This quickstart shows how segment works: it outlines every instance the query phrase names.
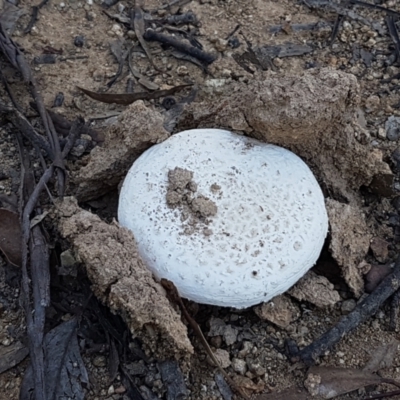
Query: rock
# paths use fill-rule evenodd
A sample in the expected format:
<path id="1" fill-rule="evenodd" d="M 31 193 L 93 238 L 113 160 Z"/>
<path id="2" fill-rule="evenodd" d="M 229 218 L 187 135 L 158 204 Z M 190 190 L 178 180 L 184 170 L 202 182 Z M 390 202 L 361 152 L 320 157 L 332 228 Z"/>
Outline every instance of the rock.
<path id="1" fill-rule="evenodd" d="M 58 274 L 60 275 L 77 277 L 77 262 L 73 253 L 70 248 L 60 254 L 60 258 L 61 264 L 60 268 L 58 270 Z"/>
<path id="2" fill-rule="evenodd" d="M 250 364 L 249 367 L 250 372 L 254 373 L 257 376 L 261 376 L 265 375 L 266 371 L 267 370 L 258 363 L 253 363 L 255 364 Z"/>
<path id="3" fill-rule="evenodd" d="M 358 267 L 363 260 L 367 253 L 369 248 L 371 235 L 365 221 L 365 217 L 361 214 L 360 210 L 347 204 L 344 204 L 332 199 L 327 199 L 326 202 L 329 219 L 331 227 L 331 240 L 329 248 L 333 257 L 341 268 L 343 277 L 355 295 L 358 297 L 362 294 L 364 284 L 361 272 Z"/>
<path id="4" fill-rule="evenodd" d="M 146 348 L 162 359 L 169 357 L 183 358 L 194 351 L 187 335 L 187 328 L 182 322 L 180 317 L 165 295 L 165 291 L 160 284 L 155 282 L 151 273 L 139 256 L 135 240 L 131 232 L 121 227 L 115 222 L 108 224 L 95 215 L 80 208 L 74 198 L 65 198 L 57 204 L 58 228 L 63 237 L 69 240 L 75 256 L 85 267 L 92 284 L 93 293 L 102 301 L 108 305 L 113 312 L 121 314 L 134 336 L 140 338 Z"/>
<path id="5" fill-rule="evenodd" d="M 242 349 L 238 352 L 238 357 L 242 359 L 246 357 L 251 352 L 254 347 L 254 345 L 253 343 L 248 341 L 245 341 L 244 340 Z"/>
<path id="6" fill-rule="evenodd" d="M 356 301 L 353 299 L 350 299 L 343 301 L 341 305 L 341 313 L 344 315 L 346 315 L 353 311 L 356 306 Z"/>
<path id="7" fill-rule="evenodd" d="M 385 197 L 391 197 L 396 194 L 394 187 L 394 176 L 391 171 L 383 172 L 382 172 L 374 176 L 368 188 L 374 193 L 380 196 Z"/>
<path id="8" fill-rule="evenodd" d="M 152 145 L 164 140 L 170 135 L 163 127 L 164 119 L 160 113 L 150 107 L 146 107 L 143 101 L 137 101 L 129 106 L 121 113 L 116 122 L 108 130 L 105 134 L 105 140 L 102 146 L 95 147 L 86 160 L 86 165 L 81 166 L 76 170 L 71 170 L 71 184 L 78 200 L 86 201 L 97 198 L 115 188 L 125 176 L 134 161 L 141 153 Z"/>
<path id="9" fill-rule="evenodd" d="M 237 358 L 233 358 L 232 361 L 232 369 L 236 372 L 244 376 L 247 371 L 247 362 L 242 359 Z"/>
<path id="10" fill-rule="evenodd" d="M 298 308 L 292 303 L 288 297 L 284 295 L 281 295 L 274 298 L 270 301 L 254 308 L 255 313 L 263 320 L 267 320 L 272 323 L 282 328 L 286 328 L 292 322 L 299 317 L 300 313 Z"/>
<path id="11" fill-rule="evenodd" d="M 226 323 L 221 319 L 212 317 L 210 321 L 210 329 L 208 333 L 208 337 L 222 336 L 225 342 L 229 346 L 236 342 L 238 333 L 238 330 L 230 325 L 226 325 Z"/>
<path id="12" fill-rule="evenodd" d="M 99 356 L 95 356 L 93 360 L 92 359 L 92 364 L 97 367 L 105 367 L 107 364 L 106 358 L 104 356 L 100 355 Z"/>
<path id="13" fill-rule="evenodd" d="M 334 285 L 325 277 L 316 274 L 312 271 L 309 271 L 306 275 L 297 282 L 295 286 L 290 289 L 287 293 L 300 301 L 307 301 L 320 308 L 324 308 L 335 304 L 341 300 L 339 293 L 334 289 Z"/>
<path id="14" fill-rule="evenodd" d="M 357 191 L 361 185 L 369 185 L 373 176 L 382 171 L 387 171 L 387 164 L 382 161 L 382 153 L 378 151 L 371 151 L 368 140 L 364 145 L 356 139 L 363 128 L 358 125 L 357 112 L 360 103 L 359 88 L 357 81 L 353 75 L 328 68 L 306 70 L 300 75 L 275 75 L 247 84 L 240 82 L 227 82 L 220 88 L 223 95 L 210 92 L 210 96 L 215 96 L 215 101 L 194 102 L 186 106 L 176 129 L 184 129 L 211 126 L 215 126 L 241 132 L 260 140 L 285 147 L 309 161 L 319 180 L 324 182 L 327 189 L 350 201 L 358 199 Z"/>
<path id="15" fill-rule="evenodd" d="M 238 331 L 238 330 L 230 325 L 227 325 L 227 326 L 223 335 L 224 340 L 227 346 L 228 345 L 229 346 L 235 343 L 237 339 Z"/>
<path id="16" fill-rule="evenodd" d="M 213 352 L 215 357 L 219 363 L 222 368 L 226 368 L 230 366 L 231 364 L 229 352 L 225 350 L 221 349 L 218 349 Z M 214 365 L 214 363 L 212 359 L 208 356 L 207 357 L 207 361 L 210 365 Z"/>
<path id="17" fill-rule="evenodd" d="M 389 254 L 389 243 L 385 240 L 381 238 L 377 237 L 373 237 L 371 241 L 370 246 L 371 250 L 373 253 L 378 262 L 384 263 L 387 262 Z"/>
<path id="18" fill-rule="evenodd" d="M 375 95 L 372 95 L 367 98 L 365 102 L 365 105 L 368 111 L 369 112 L 376 111 L 380 106 L 380 100 L 379 96 Z"/>
<path id="19" fill-rule="evenodd" d="M 261 380 L 260 380 L 256 383 L 254 382 L 249 378 L 245 376 L 237 375 L 233 376 L 233 380 L 235 384 L 244 389 L 247 389 L 255 392 L 259 392 L 263 391 L 265 387 L 265 383 Z"/>
<path id="20" fill-rule="evenodd" d="M 393 141 L 397 141 L 400 137 L 400 117 L 390 116 L 387 120 L 385 124 L 386 134 L 388 140 Z"/>
<path id="21" fill-rule="evenodd" d="M 365 284 L 365 292 L 370 293 L 374 291 L 376 287 L 380 284 L 382 280 L 392 272 L 392 268 L 388 265 L 372 265 L 369 271 L 365 276 L 366 283 Z"/>

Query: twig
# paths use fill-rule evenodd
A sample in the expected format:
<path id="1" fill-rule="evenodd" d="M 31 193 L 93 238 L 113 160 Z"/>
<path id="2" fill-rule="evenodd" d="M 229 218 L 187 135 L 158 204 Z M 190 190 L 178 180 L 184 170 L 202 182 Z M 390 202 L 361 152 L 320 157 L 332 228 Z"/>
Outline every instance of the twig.
<path id="1" fill-rule="evenodd" d="M 400 40 L 399 36 L 395 22 L 394 16 L 392 15 L 387 15 L 386 20 L 390 36 L 395 46 L 396 58 L 397 62 L 400 58 Z"/>
<path id="2" fill-rule="evenodd" d="M 353 311 L 343 318 L 332 328 L 311 344 L 300 351 L 298 355 L 307 365 L 311 365 L 322 355 L 340 341 L 342 337 L 365 321 L 377 311 L 383 303 L 395 292 L 400 288 L 400 255 L 396 260 L 393 272 L 383 280 L 379 286 L 366 299 L 359 303 Z"/>
<path id="3" fill-rule="evenodd" d="M 397 391 L 388 392 L 390 393 L 385 393 L 374 395 L 367 397 L 363 398 L 362 400 L 380 399 L 392 397 L 399 395 L 400 395 L 400 390 L 395 390 Z"/>
<path id="4" fill-rule="evenodd" d="M 172 36 L 171 36 L 156 32 L 152 29 L 148 29 L 143 36 L 145 40 L 153 41 L 157 41 L 164 44 L 171 46 L 182 52 L 194 57 L 206 64 L 210 64 L 216 60 L 216 56 L 212 54 L 203 51 L 195 47 L 181 41 Z"/>
<path id="5" fill-rule="evenodd" d="M 73 146 L 77 138 L 78 138 L 82 131 L 85 123 L 82 117 L 79 117 L 78 119 L 74 121 L 70 129 L 69 136 L 68 134 L 67 142 L 64 147 L 62 153 L 62 158 L 66 158 Z"/>
<path id="6" fill-rule="evenodd" d="M 329 46 L 332 46 L 334 42 L 337 37 L 339 30 L 340 27 L 345 18 L 343 15 L 337 15 L 337 17 L 334 26 L 332 30 L 331 36 L 328 43 Z"/>
<path id="7" fill-rule="evenodd" d="M 24 34 L 30 33 L 34 25 L 38 19 L 38 13 L 41 8 L 46 4 L 47 4 L 49 0 L 42 0 L 42 1 L 39 5 L 35 6 L 32 7 L 32 11 L 31 18 L 27 26 L 24 31 Z"/>

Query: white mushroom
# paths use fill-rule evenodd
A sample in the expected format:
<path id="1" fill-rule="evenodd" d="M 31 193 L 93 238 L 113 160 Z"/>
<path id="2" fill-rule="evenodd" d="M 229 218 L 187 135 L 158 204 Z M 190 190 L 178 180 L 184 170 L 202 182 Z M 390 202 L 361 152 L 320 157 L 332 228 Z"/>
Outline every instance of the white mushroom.
<path id="1" fill-rule="evenodd" d="M 118 215 L 120 224 L 130 229 L 138 242 L 139 252 L 157 279 L 166 278 L 174 282 L 181 296 L 199 303 L 244 308 L 266 301 L 284 292 L 294 284 L 315 264 L 324 243 L 328 228 L 328 220 L 322 192 L 310 169 L 300 158 L 288 150 L 226 131 L 215 129 L 196 129 L 179 133 L 145 151 L 133 164 L 124 182 L 120 195 Z"/>

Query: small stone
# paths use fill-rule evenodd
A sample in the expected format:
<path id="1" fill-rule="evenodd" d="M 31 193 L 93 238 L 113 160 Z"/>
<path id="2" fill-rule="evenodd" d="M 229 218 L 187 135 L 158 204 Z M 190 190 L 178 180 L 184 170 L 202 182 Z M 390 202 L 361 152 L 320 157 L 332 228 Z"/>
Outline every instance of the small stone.
<path id="1" fill-rule="evenodd" d="M 238 331 L 238 330 L 230 325 L 227 325 L 224 332 L 223 336 L 225 343 L 229 346 L 235 343 L 237 339 Z"/>
<path id="2" fill-rule="evenodd" d="M 380 98 L 376 95 L 372 95 L 367 98 L 365 104 L 366 107 L 368 112 L 375 111 L 380 107 Z"/>
<path id="3" fill-rule="evenodd" d="M 378 129 L 378 138 L 382 139 L 382 140 L 386 138 L 386 132 L 384 128 L 380 127 Z"/>
<path id="4" fill-rule="evenodd" d="M 126 388 L 124 386 L 120 386 L 116 388 L 115 391 L 116 394 L 122 394 L 126 392 Z"/>
<path id="5" fill-rule="evenodd" d="M 382 280 L 392 272 L 392 268 L 388 265 L 372 265 L 369 271 L 365 276 L 365 290 L 368 294 L 374 291 L 376 287 L 380 284 Z"/>
<path id="6" fill-rule="evenodd" d="M 400 135 L 400 117 L 396 117 L 392 116 L 387 119 L 387 120 L 385 124 L 386 136 L 388 140 L 392 141 L 396 141 L 399 139 Z"/>
<path id="7" fill-rule="evenodd" d="M 112 29 L 111 27 L 111 32 L 113 32 L 116 36 L 121 37 L 125 34 L 124 33 L 120 25 L 118 24 L 113 24 Z"/>
<path id="8" fill-rule="evenodd" d="M 105 356 L 99 355 L 100 356 L 95 356 L 92 362 L 93 365 L 97 367 L 105 367 L 107 364 Z"/>
<path id="9" fill-rule="evenodd" d="M 85 42 L 85 37 L 83 35 L 79 35 L 74 38 L 74 45 L 77 47 L 83 47 L 83 46 Z"/>
<path id="10" fill-rule="evenodd" d="M 285 328 L 298 317 L 299 311 L 296 307 L 290 300 L 287 296 L 281 295 L 274 298 L 269 302 L 263 304 L 254 308 L 255 313 L 263 320 L 267 320 L 281 328 Z"/>
<path id="11" fill-rule="evenodd" d="M 325 308 L 333 305 L 341 300 L 339 293 L 335 290 L 333 285 L 326 277 L 315 274 L 313 271 L 309 271 L 306 275 L 297 282 L 296 285 L 289 290 L 288 294 L 300 301 L 307 301 L 320 308 Z"/>
<path id="12" fill-rule="evenodd" d="M 280 58 L 277 57 L 273 59 L 273 63 L 277 68 L 281 68 L 283 64 L 283 60 Z"/>
<path id="13" fill-rule="evenodd" d="M 342 302 L 341 309 L 342 315 L 346 315 L 353 311 L 356 306 L 356 302 L 354 299 L 350 299 Z"/>
<path id="14" fill-rule="evenodd" d="M 224 52 L 227 48 L 228 44 L 228 41 L 220 38 L 217 38 L 214 44 L 215 49 L 220 52 Z"/>
<path id="15" fill-rule="evenodd" d="M 253 343 L 249 342 L 250 341 L 245 341 L 244 340 L 242 349 L 238 352 L 238 357 L 243 359 L 244 358 L 251 352 L 254 347 Z"/>
<path id="16" fill-rule="evenodd" d="M 114 386 L 112 385 L 108 388 L 107 395 L 113 395 L 115 392 Z"/>
<path id="17" fill-rule="evenodd" d="M 381 238 L 377 237 L 375 237 L 371 239 L 370 247 L 375 257 L 379 262 L 383 263 L 387 262 L 389 254 L 389 248 L 388 250 L 389 243 L 385 240 Z"/>
<path id="18" fill-rule="evenodd" d="M 262 376 L 266 373 L 266 369 L 259 364 L 257 363 L 253 364 L 252 363 L 249 367 L 249 370 L 257 376 Z"/>
<path id="19" fill-rule="evenodd" d="M 182 65 L 178 67 L 176 71 L 179 76 L 184 76 L 188 75 L 189 72 L 187 67 L 184 65 Z"/>
<path id="20" fill-rule="evenodd" d="M 241 375 L 245 375 L 245 374 L 247 371 L 247 365 L 245 361 L 241 359 L 235 358 L 233 358 L 232 361 L 232 369 L 236 372 L 240 373 Z"/>
<path id="21" fill-rule="evenodd" d="M 230 366 L 231 364 L 229 352 L 225 350 L 221 349 L 217 349 L 213 352 L 215 357 L 219 363 L 222 368 L 226 368 Z M 210 365 L 214 365 L 214 363 L 210 357 L 207 357 L 207 361 Z"/>
<path id="22" fill-rule="evenodd" d="M 129 38 L 133 40 L 135 40 L 137 37 L 136 33 L 134 32 L 136 31 L 130 30 L 127 33 L 128 38 Z"/>
<path id="23" fill-rule="evenodd" d="M 304 382 L 304 387 L 307 389 L 311 396 L 317 396 L 319 393 L 319 387 L 322 379 L 320 375 L 316 374 L 309 373 L 305 381 Z"/>
<path id="24" fill-rule="evenodd" d="M 218 336 L 212 337 L 211 336 L 210 343 L 211 345 L 216 348 L 220 348 L 222 343 L 222 338 L 219 334 Z"/>

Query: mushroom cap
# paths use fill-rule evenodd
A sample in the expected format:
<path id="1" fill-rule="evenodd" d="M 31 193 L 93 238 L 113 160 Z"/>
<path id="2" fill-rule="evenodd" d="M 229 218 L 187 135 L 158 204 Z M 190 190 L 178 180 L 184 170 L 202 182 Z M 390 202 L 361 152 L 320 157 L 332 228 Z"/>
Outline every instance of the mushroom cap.
<path id="1" fill-rule="evenodd" d="M 121 189 L 118 213 L 119 223 L 132 231 L 137 241 L 139 253 L 157 279 L 165 278 L 173 282 L 182 297 L 205 304 L 243 308 L 267 301 L 289 289 L 313 266 L 320 254 L 328 229 L 328 219 L 322 192 L 311 170 L 297 155 L 283 148 L 219 129 L 195 129 L 181 132 L 145 151 L 131 167 Z M 201 208 L 202 203 L 211 205 L 212 211 L 202 213 Z M 177 177 L 173 171 L 187 171 Z"/>

